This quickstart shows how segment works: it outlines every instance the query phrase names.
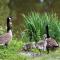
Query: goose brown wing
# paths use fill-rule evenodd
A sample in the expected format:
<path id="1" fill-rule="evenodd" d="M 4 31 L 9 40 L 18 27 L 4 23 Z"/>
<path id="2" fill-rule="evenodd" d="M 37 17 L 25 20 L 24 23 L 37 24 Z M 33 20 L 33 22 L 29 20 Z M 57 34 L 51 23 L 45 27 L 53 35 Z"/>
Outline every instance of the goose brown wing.
<path id="1" fill-rule="evenodd" d="M 51 38 L 47 38 L 47 44 L 50 46 L 58 46 L 58 44 L 55 39 Z"/>
<path id="2" fill-rule="evenodd" d="M 9 33 L 7 33 L 5 34 L 0 36 L 0 44 L 3 44 L 7 42 L 11 39 L 11 35 L 10 37 Z"/>

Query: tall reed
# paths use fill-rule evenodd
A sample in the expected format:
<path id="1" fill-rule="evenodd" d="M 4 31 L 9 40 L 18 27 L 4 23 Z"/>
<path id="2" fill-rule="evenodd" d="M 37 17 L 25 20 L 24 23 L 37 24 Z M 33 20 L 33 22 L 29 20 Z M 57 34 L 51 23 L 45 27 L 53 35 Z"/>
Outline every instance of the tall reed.
<path id="1" fill-rule="evenodd" d="M 43 34 L 45 34 L 46 30 L 45 32 L 45 27 L 47 23 L 49 27 L 49 32 L 50 36 L 54 38 L 58 41 L 60 40 L 60 22 L 57 15 L 55 14 L 57 13 L 45 13 L 41 14 L 36 12 L 30 12 L 32 13 L 28 13 L 28 15 L 25 15 L 23 14 L 25 24 L 25 28 L 28 30 L 27 34 L 31 42 L 32 41 L 36 41 L 36 42 L 42 38 Z"/>

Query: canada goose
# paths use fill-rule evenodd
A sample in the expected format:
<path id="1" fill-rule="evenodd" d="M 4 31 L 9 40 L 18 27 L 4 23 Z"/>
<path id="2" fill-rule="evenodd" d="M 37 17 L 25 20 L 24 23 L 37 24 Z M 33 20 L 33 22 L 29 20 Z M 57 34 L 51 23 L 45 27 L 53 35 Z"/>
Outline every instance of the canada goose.
<path id="1" fill-rule="evenodd" d="M 32 43 L 27 43 L 22 47 L 21 51 L 31 51 L 31 49 L 35 48 L 35 42 L 30 42 Z"/>
<path id="2" fill-rule="evenodd" d="M 39 41 L 35 44 L 36 47 L 40 52 L 41 55 L 41 51 L 46 51 L 47 40 L 46 42 L 45 39 L 46 37 L 44 35 L 43 40 Z"/>
<path id="3" fill-rule="evenodd" d="M 46 35 L 47 35 L 45 40 L 47 41 L 46 50 L 47 48 L 47 53 L 49 53 L 49 49 L 53 50 L 58 47 L 59 47 L 59 46 L 55 39 L 54 39 L 49 36 L 48 25 L 46 25 Z"/>
<path id="4" fill-rule="evenodd" d="M 0 45 L 4 45 L 7 46 L 10 41 L 11 39 L 12 41 L 12 29 L 11 31 L 12 27 L 12 17 L 8 17 L 7 20 L 7 33 L 4 34 L 0 36 Z"/>
<path id="5" fill-rule="evenodd" d="M 21 50 L 26 52 L 31 50 L 32 46 L 31 43 L 26 43 L 22 48 Z"/>

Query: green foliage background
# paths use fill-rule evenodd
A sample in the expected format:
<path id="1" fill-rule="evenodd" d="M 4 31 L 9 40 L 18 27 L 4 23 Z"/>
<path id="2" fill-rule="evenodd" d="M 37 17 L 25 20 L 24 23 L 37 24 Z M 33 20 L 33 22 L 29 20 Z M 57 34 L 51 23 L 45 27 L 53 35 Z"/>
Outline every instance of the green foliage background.
<path id="1" fill-rule="evenodd" d="M 7 16 L 9 16 L 9 11 L 8 4 L 9 0 L 4 1 L 6 0 L 0 0 L 0 24 L 3 25 L 4 25 L 4 23 L 6 19 Z"/>
<path id="2" fill-rule="evenodd" d="M 27 35 L 28 33 L 28 37 L 32 37 L 29 35 L 31 33 L 33 38 L 31 39 L 35 40 L 33 41 L 40 40 L 40 37 L 41 39 L 46 32 L 46 31 L 45 27 L 47 23 L 49 27 L 49 35 L 58 41 L 60 41 L 60 22 L 57 15 L 55 14 L 57 13 L 44 13 L 42 14 L 34 12 L 32 12 L 27 15 L 23 15 L 23 17 L 25 18 L 24 22 L 25 20 L 25 26 L 28 31 Z"/>
<path id="3" fill-rule="evenodd" d="M 32 39 L 34 40 L 35 37 L 36 39 L 36 37 L 37 36 L 37 38 L 38 39 L 42 38 L 42 36 L 45 32 L 45 28 L 43 28 L 42 22 L 44 25 L 45 26 L 44 21 L 45 23 L 45 18 L 47 22 L 51 22 L 49 23 L 49 27 L 50 31 L 49 29 L 50 35 L 51 36 L 55 38 L 55 39 L 60 41 L 60 22 L 57 20 L 59 20 L 57 16 L 55 15 L 57 14 L 48 14 L 46 13 L 41 15 L 38 13 L 32 13 L 30 14 L 29 12 L 28 16 L 26 16 L 24 17 L 26 21 L 25 22 L 29 23 L 25 25 L 28 25 L 26 26 L 27 28 L 27 29 L 31 30 L 30 26 L 29 28 L 30 25 L 28 24 L 32 24 L 34 29 L 36 29 L 36 31 L 37 33 L 34 32 L 34 34 L 35 34 L 37 35 L 36 36 L 35 36 L 33 36 L 34 38 Z M 36 10 L 39 11 L 40 11 L 39 8 L 40 10 L 40 6 L 37 7 L 34 2 L 36 0 L 29 0 L 31 1 L 27 0 L 0 0 L 0 35 L 4 34 L 5 30 L 5 27 L 2 27 L 7 25 L 5 25 L 6 19 L 6 17 L 12 15 L 13 12 L 15 12 L 18 19 L 20 16 L 21 11 L 23 13 L 27 12 L 26 13 L 28 12 L 26 11 L 32 11 L 30 9 L 34 10 L 36 6 Z M 19 52 L 20 54 L 20 50 L 24 43 L 23 44 L 23 40 L 22 42 L 21 39 L 17 40 L 15 36 L 9 45 L 8 48 L 3 47 L 5 46 L 0 46 L 0 60 L 60 60 L 60 56 L 59 52 L 60 54 L 60 49 L 55 52 L 53 52 L 47 55 L 47 54 L 41 57 L 42 56 L 38 57 L 32 58 L 20 55 Z M 53 5 L 54 7 L 55 5 L 55 9 L 56 9 L 60 8 L 56 6 L 60 6 L 59 0 L 58 0 L 57 4 Z M 26 34 L 25 37 L 23 38 L 24 42 L 26 40 L 30 40 L 27 38 L 26 39 Z M 15 27 L 17 25 L 18 23 L 16 25 L 16 21 L 15 23 Z M 39 22 L 41 22 L 41 26 L 40 26 Z M 56 11 L 59 13 L 59 10 Z M 17 31 L 17 27 L 14 28 L 16 28 Z M 18 20 L 19 23 L 20 25 L 20 23 Z M 20 31 L 19 29 L 19 31 L 18 34 Z M 21 6 L 20 4 L 21 2 Z M 40 20 L 41 18 L 41 21 Z M 53 21 L 50 21 L 51 20 Z M 28 35 L 27 36 L 28 38 Z"/>

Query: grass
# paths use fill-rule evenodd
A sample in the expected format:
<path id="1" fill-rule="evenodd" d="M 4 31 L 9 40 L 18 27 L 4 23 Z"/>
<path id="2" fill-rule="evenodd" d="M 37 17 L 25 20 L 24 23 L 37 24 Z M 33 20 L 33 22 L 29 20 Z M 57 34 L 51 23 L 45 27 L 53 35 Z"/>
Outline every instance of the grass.
<path id="1" fill-rule="evenodd" d="M 23 43 L 22 42 L 21 40 L 20 42 L 16 40 L 12 40 L 8 47 L 7 48 L 3 46 L 0 46 L 0 59 L 3 60 L 25 60 L 25 57 L 23 57 L 20 55 L 19 54 L 20 49 Z"/>
<path id="2" fill-rule="evenodd" d="M 58 41 L 60 41 L 60 20 L 59 22 L 60 18 L 59 20 L 57 15 L 55 14 L 57 13 L 44 13 L 42 14 L 34 12 L 30 12 L 32 13 L 28 13 L 28 15 L 25 15 L 23 14 L 25 24 L 25 28 L 28 30 L 27 34 L 30 40 L 38 41 L 39 40 L 42 38 L 43 34 L 47 33 L 46 32 L 45 27 L 47 23 L 49 27 L 49 32 L 50 36 L 57 40 Z"/>
<path id="3" fill-rule="evenodd" d="M 49 54 L 43 54 L 42 56 L 36 57 L 34 57 L 26 60 L 60 60 L 60 47 L 59 49 L 55 50 L 57 51 L 51 52 L 51 50 Z"/>
<path id="4" fill-rule="evenodd" d="M 18 54 L 20 53 L 21 46 L 22 48 L 23 42 L 21 40 L 19 41 L 13 39 L 7 48 L 2 46 L 0 46 L 0 60 L 59 60 L 60 58 L 60 48 L 53 52 L 48 53 L 50 54 L 45 54 L 39 57 L 32 57 L 34 58 L 30 57 L 29 57 L 22 55 Z"/>
<path id="5" fill-rule="evenodd" d="M 12 40 L 8 47 L 7 48 L 3 46 L 0 46 L 0 60 L 59 60 L 60 58 L 60 48 L 53 52 L 49 51 L 51 52 L 49 54 L 43 53 L 45 54 L 39 57 L 32 57 L 34 58 L 23 55 L 21 55 L 19 54 L 22 46 L 23 46 L 24 43 L 22 41 Z M 31 50 L 37 53 L 40 53 L 36 50 Z"/>
<path id="6" fill-rule="evenodd" d="M 32 60 L 60 60 L 60 59 L 59 55 L 60 56 L 59 52 L 60 54 L 60 49 L 56 50 L 55 52 L 51 52 L 48 54 L 43 55 L 43 56 L 31 59 Z"/>
<path id="7" fill-rule="evenodd" d="M 28 57 L 24 55 L 19 54 L 22 46 L 23 46 L 24 42 L 26 43 L 29 39 L 30 38 L 28 38 L 30 33 L 33 32 L 33 38 L 32 36 L 33 39 L 32 40 L 36 39 L 34 40 L 36 41 L 38 39 L 39 40 L 45 32 L 45 28 L 46 22 L 49 26 L 49 30 L 50 36 L 54 37 L 55 39 L 60 40 L 60 22 L 57 20 L 59 20 L 57 16 L 55 15 L 57 14 L 53 14 L 45 13 L 44 14 L 34 13 L 33 12 L 27 16 L 25 15 L 23 15 L 25 19 L 26 20 L 24 20 L 26 24 L 25 27 L 26 25 L 26 30 L 29 30 L 27 33 L 25 32 L 22 33 L 22 39 L 18 40 L 14 37 L 10 44 L 9 44 L 7 48 L 3 46 L 0 46 L 0 60 L 60 60 L 60 48 L 53 52 L 51 52 L 48 54 L 44 53 L 44 55 L 37 57 Z M 4 30 L 1 26 L 0 31 L 1 32 L 3 32 L 1 34 L 5 33 L 4 32 Z M 31 50 L 38 53 L 40 52 L 36 50 L 35 50 Z M 37 39 L 35 38 L 37 37 Z"/>

